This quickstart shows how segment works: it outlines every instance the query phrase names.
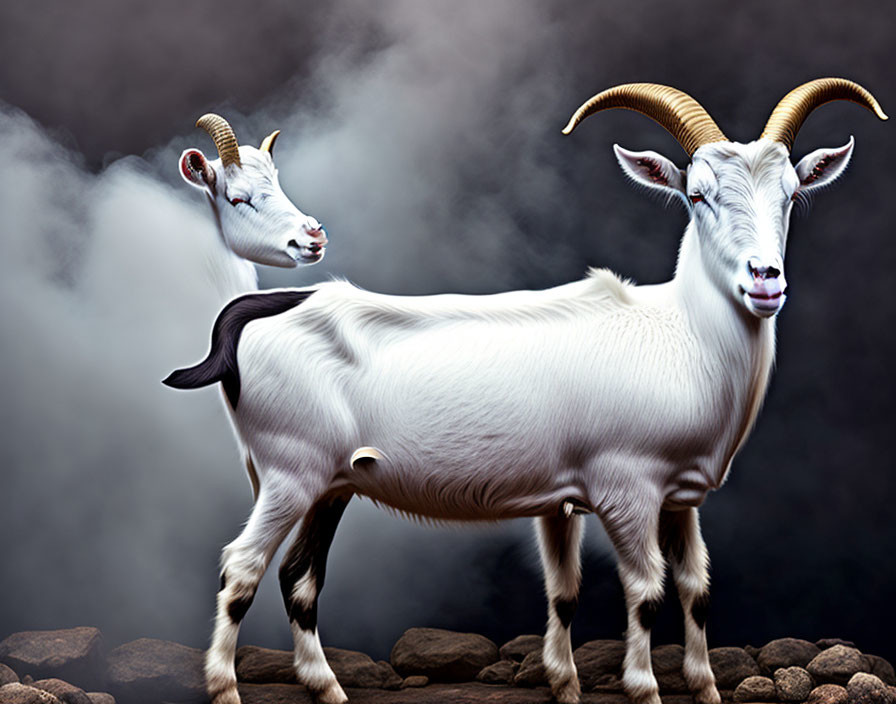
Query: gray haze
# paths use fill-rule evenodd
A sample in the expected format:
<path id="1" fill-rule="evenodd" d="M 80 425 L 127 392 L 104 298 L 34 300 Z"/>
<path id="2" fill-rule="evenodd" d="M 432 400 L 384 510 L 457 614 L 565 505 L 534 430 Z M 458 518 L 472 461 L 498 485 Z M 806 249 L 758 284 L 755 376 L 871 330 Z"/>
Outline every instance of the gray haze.
<path id="1" fill-rule="evenodd" d="M 73 6 L 38 2 L 0 10 L 0 96 L 42 122 L 41 126 L 10 106 L 0 114 L 0 284 L 5 302 L 0 347 L 5 459 L 0 485 L 0 524 L 5 560 L 0 576 L 0 636 L 21 629 L 97 624 L 113 644 L 145 635 L 203 645 L 210 629 L 219 548 L 236 534 L 250 507 L 250 494 L 216 389 L 179 394 L 158 384 L 170 370 L 202 356 L 217 307 L 208 252 L 214 233 L 206 204 L 175 173 L 176 158 L 189 145 L 214 153 L 210 139 L 190 126 L 200 113 L 214 108 L 231 119 L 241 140 L 253 143 L 280 127 L 276 158 L 284 188 L 301 209 L 324 222 L 332 239 L 327 258 L 315 268 L 262 271 L 262 286 L 300 285 L 338 274 L 375 290 L 400 293 L 479 292 L 554 285 L 579 277 L 589 265 L 608 266 L 645 284 L 670 277 L 684 216 L 628 188 L 613 162 L 610 145 L 657 149 L 683 165 L 686 157 L 673 139 L 645 118 L 621 111 L 595 117 L 569 138 L 558 133 L 573 109 L 598 89 L 633 80 L 668 82 L 692 93 L 734 140 L 755 138 L 775 101 L 797 83 L 822 75 L 844 75 L 866 84 L 892 113 L 896 103 L 891 76 L 893 19 L 869 4 L 815 3 L 813 9 L 768 2 L 726 8 L 705 0 L 681 9 L 657 0 L 580 6 L 568 2 L 338 2 L 324 10 L 283 2 L 255 18 L 237 2 L 154 3 L 131 7 L 97 0 Z M 795 156 L 857 137 L 855 161 L 840 185 L 819 196 L 808 217 L 795 220 L 788 256 L 789 302 L 780 316 L 778 368 L 765 410 L 726 487 L 705 504 L 702 523 L 714 562 L 710 645 L 759 644 L 777 636 L 844 637 L 892 658 L 895 533 L 892 522 L 894 305 L 891 291 L 894 130 L 853 105 L 837 104 L 822 108 L 802 130 Z M 485 527 L 426 527 L 398 520 L 358 499 L 350 505 L 333 547 L 320 616 L 323 642 L 385 655 L 396 636 L 414 624 L 483 631 L 497 639 L 540 630 L 545 614 L 532 540 L 525 522 Z M 582 597 L 573 638 L 618 637 L 623 627 L 621 593 L 599 526 L 592 520 Z M 289 634 L 272 570 L 243 626 L 243 642 L 286 647 Z M 657 639 L 678 638 L 673 599 L 669 599 Z"/>

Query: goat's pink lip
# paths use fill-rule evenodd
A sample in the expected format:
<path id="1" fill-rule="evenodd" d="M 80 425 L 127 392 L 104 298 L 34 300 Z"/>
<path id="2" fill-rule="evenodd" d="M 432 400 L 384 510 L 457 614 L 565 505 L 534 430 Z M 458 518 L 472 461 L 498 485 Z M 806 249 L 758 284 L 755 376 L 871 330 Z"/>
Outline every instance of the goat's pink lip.
<path id="1" fill-rule="evenodd" d="M 774 300 L 778 299 L 782 296 L 782 292 L 778 290 L 778 292 L 770 294 L 762 293 L 746 292 L 750 297 L 755 300 Z"/>

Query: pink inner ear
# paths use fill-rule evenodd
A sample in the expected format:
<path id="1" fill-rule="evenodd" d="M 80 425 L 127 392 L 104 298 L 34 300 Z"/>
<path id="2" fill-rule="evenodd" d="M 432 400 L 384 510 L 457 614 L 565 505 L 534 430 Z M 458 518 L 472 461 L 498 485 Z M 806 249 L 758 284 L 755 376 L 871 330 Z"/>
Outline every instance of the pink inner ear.
<path id="1" fill-rule="evenodd" d="M 839 152 L 833 154 L 829 154 L 820 159 L 814 166 L 812 170 L 802 181 L 802 185 L 807 185 L 812 183 L 822 176 L 824 172 L 830 164 L 842 156 Z"/>
<path id="2" fill-rule="evenodd" d="M 646 175 L 653 183 L 664 186 L 668 185 L 668 181 L 659 162 L 654 160 L 642 157 L 637 159 L 637 165 L 642 168 Z"/>
<path id="3" fill-rule="evenodd" d="M 202 170 L 204 163 L 204 159 L 201 153 L 197 150 L 192 150 L 185 153 L 181 159 L 180 165 L 184 178 L 194 182 L 198 181 L 198 177 Z"/>

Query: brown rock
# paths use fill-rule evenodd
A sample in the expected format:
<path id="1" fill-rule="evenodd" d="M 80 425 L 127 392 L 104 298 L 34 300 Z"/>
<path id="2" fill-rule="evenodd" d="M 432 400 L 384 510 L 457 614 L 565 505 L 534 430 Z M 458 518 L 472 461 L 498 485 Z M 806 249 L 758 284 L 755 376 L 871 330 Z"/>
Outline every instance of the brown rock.
<path id="1" fill-rule="evenodd" d="M 103 692 L 88 692 L 87 695 L 93 704 L 116 704 L 116 700 L 111 694 Z"/>
<path id="2" fill-rule="evenodd" d="M 478 634 L 460 633 L 440 629 L 424 628 L 412 628 L 405 632 L 392 649 L 391 663 L 395 670 L 403 676 L 418 674 L 426 675 L 433 681 L 445 681 L 449 682 L 473 680 L 482 668 L 499 660 L 498 648 L 492 641 Z"/>
<path id="3" fill-rule="evenodd" d="M 205 689 L 203 665 L 204 655 L 203 651 L 167 641 L 145 638 L 123 644 L 108 655 L 109 669 L 109 689 L 116 699 L 132 704 L 156 704 L 160 701 L 171 700 L 175 701 L 205 698 Z"/>
<path id="4" fill-rule="evenodd" d="M 395 688 L 401 685 L 402 678 L 396 674 L 390 665 L 386 662 L 378 663 L 364 653 L 336 648 L 326 647 L 324 653 L 328 662 L 341 686 L 346 687 L 375 688 L 382 688 L 386 683 Z"/>
<path id="5" fill-rule="evenodd" d="M 64 704 L 91 704 L 90 699 L 83 690 L 62 680 L 54 678 L 35 681 L 31 686 L 37 689 L 49 692 L 58 698 Z"/>
<path id="6" fill-rule="evenodd" d="M 388 692 L 381 690 L 358 690 L 348 689 L 346 692 L 352 704 L 549 704 L 550 694 L 546 688 L 531 689 L 498 687 L 477 682 L 464 683 L 435 683 L 423 688 L 411 688 L 394 692 Z M 630 704 L 623 695 L 605 695 L 600 697 L 600 704 Z M 244 700 L 243 704 L 254 704 Z M 684 702 L 674 704 L 689 704 Z M 307 700 L 297 700 L 303 702 Z"/>
<path id="7" fill-rule="evenodd" d="M 598 678 L 594 683 L 590 691 L 598 693 L 615 693 L 624 691 L 623 683 L 619 675 L 611 674 L 605 674 Z"/>
<path id="8" fill-rule="evenodd" d="M 688 693 L 689 689 L 682 674 L 682 667 L 684 655 L 684 650 L 682 645 L 660 645 L 651 651 L 652 666 L 661 692 L 666 693 Z"/>
<path id="9" fill-rule="evenodd" d="M 499 652 L 501 659 L 510 660 L 519 663 L 531 652 L 535 650 L 541 650 L 543 646 L 543 637 L 539 635 L 520 635 L 501 646 Z"/>
<path id="10" fill-rule="evenodd" d="M 395 672 L 390 663 L 386 661 L 380 660 L 377 664 L 382 680 L 380 687 L 387 690 L 398 690 L 403 682 L 403 678 Z"/>
<path id="11" fill-rule="evenodd" d="M 743 648 L 749 655 L 755 659 L 758 658 L 759 652 L 760 654 L 761 649 L 751 645 L 747 645 Z"/>
<path id="12" fill-rule="evenodd" d="M 733 690 L 742 681 L 748 677 L 760 674 L 760 669 L 753 657 L 749 655 L 745 649 L 733 647 L 721 647 L 709 650 L 709 656 L 710 664 L 716 679 L 717 687 L 721 690 Z"/>
<path id="13" fill-rule="evenodd" d="M 426 687 L 429 683 L 429 678 L 422 675 L 416 675 L 414 676 L 410 676 L 404 679 L 400 685 L 400 689 Z"/>
<path id="14" fill-rule="evenodd" d="M 772 675 L 777 669 L 793 666 L 806 667 L 811 660 L 821 652 L 818 646 L 805 640 L 794 638 L 781 638 L 770 642 L 762 647 L 756 659 L 763 674 Z"/>
<path id="15" fill-rule="evenodd" d="M 293 652 L 270 649 L 253 646 L 243 646 L 237 649 L 235 658 L 237 678 L 239 682 L 254 683 L 272 683 L 297 684 L 295 669 L 293 665 Z"/>
<path id="16" fill-rule="evenodd" d="M 543 663 L 541 650 L 536 650 L 529 653 L 520 665 L 513 679 L 514 686 L 529 687 L 543 686 L 547 684 L 547 678 Z"/>
<path id="17" fill-rule="evenodd" d="M 776 701 L 777 694 L 774 682 L 769 678 L 762 676 L 752 676 L 747 678 L 737 686 L 734 692 L 733 698 L 734 702 L 772 702 Z"/>
<path id="18" fill-rule="evenodd" d="M 824 638 L 816 641 L 816 645 L 822 650 L 827 649 L 836 645 L 843 645 L 849 647 L 856 648 L 855 643 L 850 641 L 838 638 Z"/>
<path id="19" fill-rule="evenodd" d="M 315 704 L 312 696 L 305 687 L 299 685 L 279 684 L 262 684 L 240 683 L 238 688 L 242 704 Z M 379 690 L 371 690 L 375 693 Z M 207 702 L 207 698 L 202 701 Z"/>
<path id="20" fill-rule="evenodd" d="M 574 651 L 574 659 L 582 688 L 586 691 L 590 691 L 599 686 L 604 686 L 618 680 L 618 676 L 621 672 L 625 653 L 625 643 L 620 640 L 593 640 L 585 643 Z"/>
<path id="21" fill-rule="evenodd" d="M 476 675 L 476 680 L 488 684 L 509 684 L 513 682 L 516 668 L 516 664 L 510 660 L 504 659 L 492 664 L 484 668 Z"/>
<path id="22" fill-rule="evenodd" d="M 848 699 L 848 693 L 845 687 L 833 684 L 824 684 L 813 689 L 808 697 L 807 704 L 845 704 Z"/>
<path id="23" fill-rule="evenodd" d="M 847 690 L 850 704 L 895 704 L 896 700 L 886 684 L 875 675 L 866 673 L 857 673 L 851 677 L 847 685 Z"/>
<path id="24" fill-rule="evenodd" d="M 0 687 L 0 701 L 4 704 L 61 704 L 60 700 L 50 693 L 21 683 L 10 683 Z"/>
<path id="25" fill-rule="evenodd" d="M 841 645 L 836 645 L 823 651 L 810 662 L 806 668 L 819 683 L 832 683 L 846 685 L 851 677 L 858 672 L 866 671 L 870 669 L 869 663 L 857 649 Z"/>
<path id="26" fill-rule="evenodd" d="M 780 668 L 774 672 L 774 680 L 778 698 L 785 702 L 799 702 L 806 701 L 815 684 L 810 673 L 801 667 L 793 666 L 786 668 Z"/>
<path id="27" fill-rule="evenodd" d="M 11 683 L 18 683 L 19 679 L 14 670 L 4 664 L 0 664 L 0 686 Z"/>
<path id="28" fill-rule="evenodd" d="M 896 685 L 896 673 L 891 663 L 882 657 L 876 655 L 864 654 L 870 666 L 870 673 L 875 675 L 888 685 Z"/>
<path id="29" fill-rule="evenodd" d="M 11 635 L 0 643 L 0 661 L 13 669 L 20 677 L 29 674 L 38 679 L 49 678 L 58 678 L 89 689 L 102 689 L 105 684 L 106 665 L 102 636 L 98 628 L 80 627 L 71 629 L 21 632 Z"/>

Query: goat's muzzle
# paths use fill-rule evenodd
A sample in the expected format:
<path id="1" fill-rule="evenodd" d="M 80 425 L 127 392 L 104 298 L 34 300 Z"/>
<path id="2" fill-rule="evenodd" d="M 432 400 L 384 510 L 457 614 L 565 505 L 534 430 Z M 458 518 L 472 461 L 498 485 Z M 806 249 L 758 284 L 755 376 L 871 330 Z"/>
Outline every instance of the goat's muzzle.
<path id="1" fill-rule="evenodd" d="M 748 310 L 758 317 L 769 317 L 775 314 L 782 308 L 786 298 L 787 284 L 780 265 L 763 263 L 754 258 L 749 258 L 746 267 L 748 278 L 740 287 Z"/>

